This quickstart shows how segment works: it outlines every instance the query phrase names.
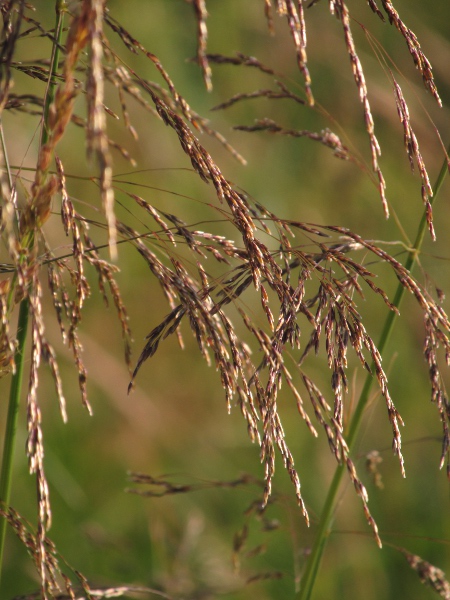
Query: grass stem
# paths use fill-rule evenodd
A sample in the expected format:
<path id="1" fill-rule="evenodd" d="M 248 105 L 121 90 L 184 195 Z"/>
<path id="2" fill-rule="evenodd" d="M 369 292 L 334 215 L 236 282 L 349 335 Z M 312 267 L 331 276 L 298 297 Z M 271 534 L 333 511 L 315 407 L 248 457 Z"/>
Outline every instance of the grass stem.
<path id="1" fill-rule="evenodd" d="M 0 499 L 5 509 L 8 508 L 10 499 L 15 440 L 20 402 L 21 390 L 23 377 L 24 357 L 24 353 L 27 334 L 29 311 L 28 300 L 23 300 L 20 306 L 17 337 L 18 344 L 15 354 L 15 372 L 12 377 L 4 442 L 2 462 L 2 467 L 0 477 Z M 1 580 L 1 567 L 3 564 L 3 557 L 7 522 L 4 517 L 0 521 L 0 582 Z"/>

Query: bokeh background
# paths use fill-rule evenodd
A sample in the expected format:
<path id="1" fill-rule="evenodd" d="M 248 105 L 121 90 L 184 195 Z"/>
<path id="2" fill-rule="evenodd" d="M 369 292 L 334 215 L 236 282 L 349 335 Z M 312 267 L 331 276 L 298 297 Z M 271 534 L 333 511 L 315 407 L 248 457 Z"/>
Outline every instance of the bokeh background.
<path id="1" fill-rule="evenodd" d="M 237 406 L 228 415 L 220 382 L 214 368 L 207 368 L 187 328 L 184 351 L 169 338 L 139 373 L 134 391 L 127 396 L 129 375 L 123 360 L 123 344 L 114 306 L 106 307 L 96 289 L 95 274 L 91 273 L 92 295 L 85 307 L 81 337 L 89 376 L 88 389 L 94 413 L 91 418 L 80 404 L 76 375 L 69 350 L 63 346 L 49 301 L 46 319 L 47 335 L 58 352 L 70 422 L 62 424 L 50 374 L 43 366 L 40 375 L 47 471 L 53 508 L 51 537 L 68 563 L 80 570 L 93 586 L 140 585 L 164 590 L 172 598 L 293 598 L 335 465 L 323 436 L 313 440 L 301 420 L 291 397 L 283 391 L 279 403 L 288 441 L 295 458 L 313 525 L 307 529 L 298 510 L 289 478 L 279 460 L 272 503 L 263 516 L 248 510 L 261 493 L 258 483 L 263 477 L 258 448 L 251 444 Z M 196 27 L 192 5 L 182 0 L 109 0 L 110 14 L 161 60 L 181 95 L 248 160 L 243 167 L 214 140 L 200 138 L 229 180 L 281 217 L 315 223 L 343 225 L 367 238 L 392 242 L 413 238 L 422 212 L 419 175 L 410 172 L 386 64 L 395 69 L 410 108 L 411 120 L 433 183 L 443 162 L 442 143 L 450 140 L 450 34 L 450 5 L 444 0 L 429 3 L 396 0 L 395 5 L 404 21 L 418 36 L 431 63 L 444 106 L 439 108 L 424 88 L 402 37 L 390 24 L 381 22 L 364 3 L 349 0 L 353 32 L 365 73 L 382 155 L 380 159 L 393 216 L 386 222 L 377 191 L 366 172 L 310 140 L 235 131 L 233 125 L 252 125 L 255 119 L 269 117 L 288 128 L 313 130 L 332 129 L 369 165 L 368 140 L 339 21 L 329 15 L 328 4 L 322 0 L 306 11 L 309 64 L 317 107 L 312 109 L 282 100 L 253 99 L 220 112 L 209 109 L 238 93 L 273 87 L 270 77 L 254 69 L 213 65 L 213 91 L 206 92 L 198 66 L 191 59 L 196 54 Z M 450 574 L 450 537 L 449 482 L 439 467 L 441 429 L 435 405 L 431 405 L 423 347 L 422 315 L 412 298 L 406 298 L 385 358 L 391 394 L 406 423 L 403 434 L 407 476 L 404 480 L 391 450 L 391 432 L 383 401 L 374 389 L 355 457 L 386 547 L 378 551 L 350 482 L 346 480 L 315 592 L 315 599 L 428 599 L 436 594 L 422 585 L 396 547 L 404 547 Z M 125 131 L 122 120 L 109 119 L 109 133 L 138 161 L 135 169 L 118 154 L 114 158 L 117 181 L 117 215 L 139 229 L 141 216 L 121 190 L 133 191 L 162 210 L 178 215 L 188 223 L 210 221 L 200 227 L 232 235 L 208 204 L 217 205 L 214 190 L 195 176 L 173 132 L 130 100 L 130 117 L 140 136 L 137 142 Z M 275 17 L 275 35 L 269 36 L 262 1 L 208 0 L 208 49 L 211 53 L 252 55 L 278 72 L 293 91 L 302 95 L 302 82 L 286 20 Z M 163 319 L 169 310 L 145 263 L 132 248 L 120 247 L 118 279 L 134 336 L 134 361 L 138 357 L 146 334 Z M 446 181 L 435 208 L 437 243 L 426 240 L 416 273 L 423 283 L 450 292 L 449 185 Z M 38 586 L 35 570 L 20 542 L 11 534 L 8 541 L 2 598 L 33 592 Z M 34 167 L 38 141 L 36 117 L 5 114 L 4 125 L 13 164 Z M 16 457 L 12 505 L 31 521 L 35 520 L 35 482 L 29 475 L 25 458 L 26 422 L 23 409 Z M 138 471 L 196 487 L 196 491 L 155 499 L 127 493 L 129 471 Z M 69 175 L 95 176 L 96 165 L 86 164 L 83 133 L 73 125 L 57 150 Z M 69 178 L 70 191 L 80 211 L 100 220 L 96 184 Z M 108 32 L 110 43 L 126 63 L 147 79 L 163 83 L 150 60 L 129 53 L 115 34 Z M 386 312 L 382 301 L 367 299 L 360 308 L 372 337 L 377 341 Z M 23 57 L 50 56 L 50 41 L 36 36 L 22 40 Z M 366 455 L 376 449 L 381 455 L 382 490 L 365 470 Z M 349 370 L 349 404 L 357 402 L 364 375 L 353 362 Z M 322 356 L 309 364 L 310 373 L 331 393 L 326 362 Z M 396 284 L 385 268 L 373 265 L 379 274 L 378 284 L 392 295 Z M 238 559 L 233 561 L 233 539 L 247 526 L 249 536 Z M 38 15 L 49 29 L 54 20 L 51 3 L 37 3 Z M 47 234 L 51 245 L 64 253 L 67 243 L 48 223 Z M 214 486 L 212 482 L 237 480 L 245 472 L 255 481 L 231 488 Z M 43 95 L 44 83 L 17 75 L 17 83 Z M 120 115 L 120 103 L 115 88 L 107 88 L 108 105 Z M 2 423 L 5 417 L 8 379 L 0 381 Z M 386 248 L 402 259 L 402 245 L 394 244 Z M 81 116 L 85 110 L 81 95 L 75 108 Z M 251 308 L 256 300 L 250 293 L 242 299 Z M 104 232 L 90 232 L 101 244 Z"/>

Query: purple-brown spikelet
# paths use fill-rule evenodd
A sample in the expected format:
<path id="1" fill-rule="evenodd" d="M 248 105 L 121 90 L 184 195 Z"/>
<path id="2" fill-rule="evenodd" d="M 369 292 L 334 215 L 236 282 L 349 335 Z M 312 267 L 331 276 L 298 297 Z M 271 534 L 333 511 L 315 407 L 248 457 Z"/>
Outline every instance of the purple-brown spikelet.
<path id="1" fill-rule="evenodd" d="M 410 552 L 403 548 L 397 549 L 404 555 L 409 565 L 418 575 L 422 583 L 429 586 L 440 596 L 446 600 L 450 600 L 450 584 L 446 577 L 445 572 L 419 556 Z"/>

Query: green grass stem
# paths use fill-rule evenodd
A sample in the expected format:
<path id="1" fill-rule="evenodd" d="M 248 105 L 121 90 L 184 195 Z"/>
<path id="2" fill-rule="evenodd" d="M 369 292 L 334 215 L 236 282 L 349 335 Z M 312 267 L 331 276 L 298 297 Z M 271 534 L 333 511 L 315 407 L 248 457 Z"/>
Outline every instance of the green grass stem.
<path id="1" fill-rule="evenodd" d="M 6 509 L 9 505 L 10 493 L 11 489 L 15 439 L 16 434 L 21 392 L 23 376 L 25 342 L 26 342 L 29 313 L 28 302 L 22 300 L 19 313 L 17 337 L 17 349 L 15 355 L 15 364 L 16 370 L 12 377 L 5 434 L 0 481 L 0 497 L 2 504 Z M 4 518 L 0 520 L 0 582 L 1 580 L 1 567 L 3 564 L 3 556 L 7 522 Z"/>

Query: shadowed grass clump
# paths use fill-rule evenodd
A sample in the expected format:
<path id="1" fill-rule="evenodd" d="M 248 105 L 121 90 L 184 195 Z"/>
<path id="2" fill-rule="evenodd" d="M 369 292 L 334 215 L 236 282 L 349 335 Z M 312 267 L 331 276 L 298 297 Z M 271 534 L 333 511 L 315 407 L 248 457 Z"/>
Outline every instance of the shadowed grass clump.
<path id="1" fill-rule="evenodd" d="M 3 554 L 6 527 L 12 527 L 36 566 L 41 591 L 26 598 L 105 598 L 137 592 L 169 598 L 165 591 L 143 586 L 91 587 L 86 577 L 66 563 L 48 536 L 53 516 L 45 467 L 45 441 L 39 388 L 41 363 L 49 365 L 63 422 L 68 420 L 58 355 L 47 336 L 48 323 L 55 318 L 62 339 L 72 353 L 82 404 L 92 414 L 80 333 L 85 302 L 96 292 L 117 311 L 132 392 L 140 371 L 168 337 L 175 336 L 183 349 L 189 328 L 205 362 L 218 371 L 228 410 L 240 409 L 251 441 L 259 447 L 264 477 L 245 476 L 212 482 L 211 488 L 257 487 L 257 498 L 244 516 L 263 520 L 266 508 L 278 500 L 274 479 L 278 455 L 291 481 L 299 509 L 308 527 L 313 522 L 285 429 L 285 418 L 279 404 L 281 394 L 291 397 L 310 435 L 325 438 L 337 467 L 319 521 L 315 540 L 294 593 L 310 599 L 331 527 L 341 481 L 345 472 L 353 485 L 376 543 L 381 549 L 383 537 L 369 508 L 369 496 L 355 462 L 355 442 L 374 382 L 386 405 L 394 453 L 405 476 L 401 434 L 402 416 L 391 395 L 382 357 L 405 291 L 414 298 L 423 315 L 424 346 L 432 403 L 436 407 L 442 432 L 440 467 L 448 466 L 450 443 L 450 406 L 442 372 L 450 362 L 450 321 L 442 305 L 442 292 L 434 293 L 411 274 L 426 232 L 435 240 L 432 205 L 450 165 L 448 154 L 433 188 L 395 68 L 373 37 L 373 47 L 391 85 L 411 169 L 419 170 L 423 215 L 418 212 L 415 242 L 406 244 L 406 262 L 386 251 L 383 244 L 341 225 L 313 223 L 278 216 L 228 178 L 199 136 L 216 141 L 241 164 L 246 160 L 182 97 L 159 58 L 136 39 L 101 0 L 57 1 L 55 28 L 46 27 L 42 8 L 14 0 L 2 3 L 0 107 L 2 121 L 32 117 L 36 133 L 35 162 L 30 167 L 27 147 L 20 148 L 0 130 L 2 262 L 0 288 L 0 365 L 2 375 L 12 379 L 0 485 L 1 513 L 0 558 Z M 197 32 L 196 58 L 207 90 L 212 90 L 212 66 L 251 68 L 270 81 L 267 87 L 235 94 L 214 107 L 222 111 L 255 99 L 286 103 L 302 117 L 311 111 L 326 115 L 314 98 L 314 79 L 307 60 L 307 11 L 313 7 L 327 20 L 326 2 L 295 3 L 291 0 L 255 2 L 265 14 L 269 32 L 274 33 L 276 15 L 285 19 L 303 89 L 273 68 L 242 52 L 232 56 L 208 52 L 207 6 L 203 0 L 191 0 Z M 140 130 L 132 123 L 135 104 L 149 117 L 161 121 L 209 192 L 203 220 L 189 218 L 181 199 L 178 215 L 135 188 L 132 177 L 114 176 L 113 156 L 137 165 L 130 150 L 108 133 L 107 122 L 120 119 L 132 140 L 139 140 Z M 369 165 L 332 124 L 318 131 L 299 129 L 267 117 L 234 129 L 254 134 L 265 132 L 315 142 L 364 173 L 378 190 L 386 218 L 390 209 L 366 78 L 353 33 L 354 22 L 348 5 L 341 0 L 331 0 L 327 8 L 337 20 L 355 84 L 370 155 Z M 127 312 L 118 283 L 121 248 L 126 243 L 147 266 L 152 289 L 160 289 L 167 303 L 165 318 L 156 322 L 149 299 L 151 327 L 139 357 L 134 363 L 131 356 L 132 336 Z M 28 471 L 36 477 L 36 525 L 10 505 L 15 438 L 22 382 L 27 381 L 26 412 Z M 425 86 L 438 105 L 442 105 L 429 63 L 414 32 L 407 27 L 390 1 L 369 1 L 368 16 L 388 20 L 403 38 Z M 173 484 L 169 478 L 134 473 L 132 492 L 145 496 L 171 496 L 204 489 L 209 485 Z M 78 128 L 84 131 L 88 164 L 96 163 L 98 174 L 92 177 L 71 175 L 70 153 L 59 148 Z M 441 570 L 403 548 L 398 548 L 421 579 L 446 599 L 450 587 Z M 388 315 L 379 340 L 375 340 L 361 306 L 364 299 L 370 306 L 384 304 Z M 33 35 L 45 38 L 48 55 L 23 58 L 22 44 Z M 248 523 L 235 534 L 231 554 L 236 570 L 250 529 Z M 367 377 L 355 407 L 349 368 L 360 367 Z M 147 80 L 135 70 L 129 54 L 146 58 L 157 81 Z M 251 575 L 242 585 L 283 578 L 283 573 L 272 570 Z M 374 282 L 383 269 L 392 275 L 398 286 L 394 294 Z M 324 358 L 329 371 L 330 387 L 317 378 L 317 365 Z M 76 185 L 80 179 L 90 183 L 90 194 L 80 200 Z M 36 81 L 46 83 L 42 94 L 34 93 Z M 375 453 L 368 469 L 377 475 Z M 120 115 L 108 107 L 118 104 Z"/>

